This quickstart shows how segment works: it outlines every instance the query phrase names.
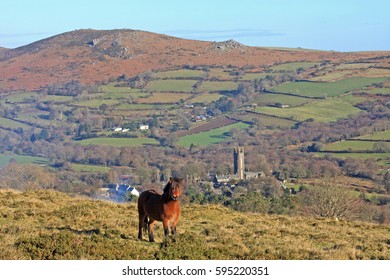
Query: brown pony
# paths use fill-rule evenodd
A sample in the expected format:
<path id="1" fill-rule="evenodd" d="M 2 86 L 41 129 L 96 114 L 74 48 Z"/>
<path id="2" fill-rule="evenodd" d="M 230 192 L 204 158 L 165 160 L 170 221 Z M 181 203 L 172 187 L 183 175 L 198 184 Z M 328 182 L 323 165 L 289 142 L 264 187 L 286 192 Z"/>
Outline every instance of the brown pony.
<path id="1" fill-rule="evenodd" d="M 180 213 L 180 205 L 179 198 L 183 189 L 184 179 L 173 178 L 171 177 L 164 189 L 162 195 L 153 190 L 147 190 L 142 192 L 138 200 L 139 226 L 139 231 L 138 238 L 142 241 L 142 229 L 148 230 L 149 240 L 150 242 L 154 242 L 153 230 L 155 221 L 162 221 L 163 223 L 165 239 L 164 242 L 165 243 L 170 231 L 175 237 L 176 231 L 176 225 L 177 225 Z"/>

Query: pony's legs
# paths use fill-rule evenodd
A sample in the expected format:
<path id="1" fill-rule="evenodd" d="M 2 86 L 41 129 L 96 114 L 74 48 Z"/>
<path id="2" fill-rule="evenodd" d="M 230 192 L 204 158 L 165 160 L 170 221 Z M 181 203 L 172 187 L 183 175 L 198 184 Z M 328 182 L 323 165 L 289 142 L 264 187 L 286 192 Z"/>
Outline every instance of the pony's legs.
<path id="1" fill-rule="evenodd" d="M 144 227 L 145 234 L 148 233 L 149 229 L 149 221 L 148 216 L 145 216 L 144 223 L 145 226 Z"/>
<path id="2" fill-rule="evenodd" d="M 142 240 L 142 229 L 143 229 L 147 228 L 145 226 L 145 219 L 147 219 L 146 215 L 144 214 L 146 213 L 139 213 L 139 228 L 138 239 Z"/>
<path id="3" fill-rule="evenodd" d="M 164 235 L 164 239 L 163 244 L 165 246 L 167 246 L 167 241 L 169 234 L 170 229 L 169 228 L 169 220 L 165 219 L 167 220 L 163 220 Z"/>
<path id="4" fill-rule="evenodd" d="M 150 219 L 150 220 L 148 224 L 148 225 L 149 241 L 152 242 L 154 242 L 154 236 L 153 231 L 154 233 L 154 226 L 155 220 Z"/>
<path id="5" fill-rule="evenodd" d="M 173 240 L 175 243 L 176 239 L 176 232 L 177 228 L 176 228 L 178 221 L 178 219 L 176 219 L 173 223 L 172 225 L 171 232 L 173 236 Z"/>

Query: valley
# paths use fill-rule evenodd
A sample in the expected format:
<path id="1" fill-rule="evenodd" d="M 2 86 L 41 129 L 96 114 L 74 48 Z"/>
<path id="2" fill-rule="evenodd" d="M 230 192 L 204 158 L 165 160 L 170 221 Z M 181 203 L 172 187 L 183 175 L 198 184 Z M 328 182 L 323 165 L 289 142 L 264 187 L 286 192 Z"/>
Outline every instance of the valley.
<path id="1" fill-rule="evenodd" d="M 249 47 L 232 40 L 221 42 L 191 41 L 148 32 L 131 30 L 79 30 L 62 34 L 15 49 L 2 49 L 0 53 L 0 145 L 3 188 L 19 175 L 10 171 L 9 164 L 16 164 L 34 171 L 31 167 L 42 168 L 51 174 L 56 182 L 47 181 L 47 187 L 65 192 L 99 198 L 101 186 L 119 182 L 122 174 L 131 175 L 131 184 L 142 190 L 151 187 L 158 189 L 172 175 L 187 178 L 188 188 L 186 195 L 188 201 L 203 204 L 213 203 L 266 214 L 309 215 L 306 204 L 302 201 L 305 193 L 331 178 L 340 187 L 350 191 L 352 196 L 360 198 L 362 204 L 354 218 L 367 222 L 388 223 L 390 218 L 390 161 L 389 124 L 390 104 L 390 52 L 375 52 L 347 53 L 298 49 L 282 49 Z M 261 171 L 264 177 L 242 182 L 233 180 L 220 188 L 214 187 L 213 178 L 215 174 L 231 174 L 233 170 L 232 150 L 237 146 L 245 147 L 246 171 Z M 260 208 L 251 197 L 251 193 L 260 193 L 264 205 Z M 30 180 L 20 178 L 19 191 L 29 189 Z M 241 202 L 245 207 L 235 207 Z"/>

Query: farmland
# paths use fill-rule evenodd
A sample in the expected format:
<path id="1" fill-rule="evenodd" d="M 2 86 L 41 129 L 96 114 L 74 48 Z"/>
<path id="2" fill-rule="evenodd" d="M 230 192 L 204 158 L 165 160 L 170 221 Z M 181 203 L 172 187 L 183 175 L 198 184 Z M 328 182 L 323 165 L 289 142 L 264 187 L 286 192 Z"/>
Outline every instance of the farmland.
<path id="1" fill-rule="evenodd" d="M 117 106 L 116 105 L 116 109 L 124 111 L 119 113 L 122 115 L 126 115 L 126 113 L 130 113 L 130 114 L 135 110 L 140 111 L 146 114 L 147 115 L 151 114 L 152 113 L 144 110 L 149 110 L 153 112 L 173 108 L 176 106 L 173 104 L 160 104 L 140 103 L 130 104 L 124 103 Z"/>
<path id="2" fill-rule="evenodd" d="M 364 141 L 355 141 L 350 140 L 350 141 L 346 140 L 346 141 L 335 142 L 324 146 L 323 150 L 327 151 L 338 152 L 345 152 L 347 151 L 356 152 L 373 151 L 373 148 L 375 144 L 380 142 Z"/>
<path id="3" fill-rule="evenodd" d="M 271 128 L 289 128 L 296 124 L 296 121 L 271 116 L 248 111 L 246 112 L 235 115 L 235 118 L 243 121 L 244 122 L 254 122 L 258 123 L 262 126 L 268 127 Z"/>
<path id="4" fill-rule="evenodd" d="M 223 147 L 228 143 L 248 145 L 252 149 L 257 150 L 256 143 L 268 142 L 277 133 L 291 133 L 303 123 L 324 124 L 333 124 L 343 119 L 354 118 L 366 112 L 364 105 L 384 99 L 390 86 L 386 69 L 376 68 L 377 62 L 352 63 L 338 63 L 300 60 L 268 65 L 250 65 L 243 67 L 231 65 L 202 65 L 157 69 L 131 77 L 126 75 L 108 79 L 98 85 L 78 91 L 63 92 L 68 87 L 73 88 L 76 84 L 62 85 L 58 89 L 45 92 L 30 91 L 13 93 L 2 97 L 3 112 L 8 112 L 0 120 L 1 134 L 5 135 L 11 130 L 17 132 L 28 141 L 33 132 L 39 146 L 41 129 L 45 138 L 56 139 L 57 133 L 65 145 L 72 145 L 71 150 L 80 147 L 85 150 L 98 148 L 105 151 L 98 160 L 82 159 L 78 154 L 70 156 L 56 155 L 59 162 L 71 160 L 69 167 L 77 173 L 109 172 L 101 166 L 105 162 L 127 164 L 123 159 L 102 160 L 114 151 L 118 155 L 129 149 L 155 149 L 154 154 L 167 153 L 167 147 L 185 150 L 194 146 L 205 150 L 217 144 Z M 362 158 L 373 158 L 381 168 L 386 165 L 386 158 L 374 151 L 375 142 L 360 143 L 355 139 L 345 147 L 338 147 L 337 141 L 323 145 L 324 149 L 340 159 L 345 148 L 352 158 L 359 152 Z M 35 155 L 34 144 L 29 143 L 18 150 L 30 155 Z M 129 133 L 113 132 L 114 127 L 125 127 L 129 129 Z M 151 129 L 141 132 L 138 127 L 142 124 L 149 124 Z M 323 77 L 328 82 L 317 82 L 313 80 Z M 282 148 L 297 150 L 295 146 Z"/>
<path id="5" fill-rule="evenodd" d="M 162 104 L 167 103 L 165 104 L 174 103 L 178 103 L 178 101 L 185 101 L 191 98 L 193 94 L 185 93 L 166 93 L 156 92 L 148 96 L 144 96 L 146 97 L 136 99 L 136 102 L 142 104 L 147 104 L 151 103 L 158 104 Z"/>
<path id="6" fill-rule="evenodd" d="M 172 92 L 192 92 L 193 88 L 197 81 L 195 80 L 183 80 L 167 79 L 165 80 L 156 80 L 149 82 L 147 86 L 146 85 L 146 90 L 151 91 Z"/>
<path id="7" fill-rule="evenodd" d="M 76 102 L 73 103 L 74 106 L 88 107 L 97 109 L 98 108 L 102 105 L 105 104 L 110 106 L 111 105 L 116 105 L 120 103 L 118 100 L 114 99 L 95 99 L 91 100 L 88 100 Z"/>
<path id="8" fill-rule="evenodd" d="M 15 121 L 11 119 L 0 117 L 0 127 L 8 129 L 18 129 L 16 128 L 28 129 L 29 127 L 29 126 L 23 123 L 16 121 Z"/>
<path id="9" fill-rule="evenodd" d="M 297 107 L 287 108 L 265 107 L 257 107 L 255 112 L 257 112 L 277 117 L 286 118 L 296 121 L 303 121 L 309 119 L 313 119 L 320 122 L 330 122 L 335 121 L 340 118 L 344 118 L 349 116 L 349 115 L 358 113 L 360 110 L 348 102 L 340 98 L 329 99 L 316 101 Z"/>
<path id="10" fill-rule="evenodd" d="M 44 165 L 48 163 L 48 161 L 46 158 L 34 156 L 20 155 L 8 153 L 6 153 L 0 155 L 0 167 L 4 167 L 6 165 L 11 161 L 9 160 L 14 160 L 19 163 L 22 164 L 37 164 Z"/>
<path id="11" fill-rule="evenodd" d="M 310 68 L 320 64 L 317 62 L 293 62 L 291 63 L 285 63 L 271 67 L 272 70 L 276 72 L 287 71 L 294 71 L 300 68 Z"/>
<path id="12" fill-rule="evenodd" d="M 235 82 L 229 81 L 205 81 L 204 83 L 203 81 L 199 88 L 199 91 L 217 92 L 226 91 L 234 91 L 237 89 L 237 85 L 239 85 Z"/>
<path id="13" fill-rule="evenodd" d="M 264 93 L 254 100 L 254 103 L 256 103 L 259 105 L 265 104 L 266 105 L 273 105 L 279 103 L 285 105 L 295 106 L 299 106 L 309 102 L 313 101 L 313 99 L 300 97 L 296 96 L 280 94 L 266 93 Z"/>
<path id="14" fill-rule="evenodd" d="M 367 160 L 367 159 L 375 161 L 377 164 L 384 168 L 389 168 L 390 166 L 390 153 L 375 153 L 371 152 L 367 153 L 362 152 L 356 153 L 358 152 L 338 152 L 340 151 L 335 152 L 329 151 L 331 152 L 319 152 L 315 153 L 316 155 L 321 157 L 330 156 L 334 158 L 345 159 L 350 159 Z"/>
<path id="15" fill-rule="evenodd" d="M 137 147 L 145 145 L 155 145 L 159 143 L 155 140 L 150 138 L 145 138 L 141 137 L 137 138 L 107 138 L 101 137 L 103 138 L 94 138 L 77 141 L 77 143 L 85 146 L 86 145 L 99 145 L 117 147 L 124 147 L 126 146 Z"/>
<path id="16" fill-rule="evenodd" d="M 300 96 L 309 97 L 322 98 L 339 96 L 343 94 L 347 93 L 355 89 L 358 89 L 369 86 L 375 83 L 380 83 L 389 79 L 387 78 L 373 78 L 360 77 L 354 78 L 345 79 L 337 81 L 324 83 L 314 82 L 292 82 L 284 84 L 271 88 L 271 91 L 285 93 L 295 94 Z"/>
<path id="17" fill-rule="evenodd" d="M 47 65 L 35 66 L 45 60 L 45 41 L 32 53 L 30 46 L 20 58 L 17 53 L 11 61 L 4 54 L 0 60 L 4 72 L 17 62 L 16 68 L 28 61 L 35 67 L 25 67 L 21 75 L 4 73 L 0 80 L 0 175 L 3 189 L 16 180 L 18 187 L 51 188 L 68 193 L 73 197 L 56 192 L 35 190 L 20 193 L 0 189 L 0 206 L 5 214 L 0 218 L 1 257 L 21 259 L 95 259 L 167 259 L 171 258 L 224 259 L 268 258 L 273 259 L 389 259 L 388 226 L 390 222 L 390 175 L 389 128 L 390 99 L 389 52 L 346 53 L 313 51 L 301 49 L 280 49 L 254 48 L 235 42 L 187 42 L 135 32 L 97 32 L 87 30 L 78 42 L 75 34 L 61 49 L 47 48 L 55 53 L 55 67 L 45 76 Z M 141 191 L 148 188 L 160 191 L 171 176 L 186 178 L 183 200 L 183 223 L 178 232 L 178 242 L 165 249 L 156 244 L 136 241 L 136 207 L 130 202 L 122 205 L 75 197 L 80 194 L 92 198 L 108 198 L 108 185 L 125 182 Z M 235 174 L 233 149 L 238 146 L 244 148 L 246 180 L 233 179 L 221 184 L 213 174 Z M 353 206 L 344 214 L 315 213 L 315 206 L 330 206 L 326 201 L 345 196 L 342 206 Z M 163 237 L 160 224 L 156 230 L 156 239 L 159 243 Z M 34 184 L 34 174 L 39 174 L 42 180 Z M 70 53 L 63 53 L 69 44 L 74 44 Z M 34 77 L 32 69 L 40 69 L 40 74 Z M 72 61 L 73 52 L 78 54 L 77 61 Z M 22 165 L 7 165 L 15 160 Z M 226 217 L 233 223 L 226 226 Z M 332 192 L 335 185 L 340 192 Z M 122 200 L 133 199 L 125 195 Z M 154 46 L 156 40 L 162 45 Z M 107 217 L 116 217 L 108 222 Z"/>
<path id="18" fill-rule="evenodd" d="M 214 101 L 216 101 L 222 97 L 224 96 L 218 93 L 201 93 L 203 94 L 199 94 L 193 95 L 193 96 L 189 101 L 189 102 L 194 103 L 208 104 Z"/>
<path id="19" fill-rule="evenodd" d="M 192 145 L 201 146 L 206 146 L 219 143 L 229 138 L 233 129 L 240 129 L 247 128 L 249 125 L 242 123 L 238 122 L 233 124 L 228 125 L 208 131 L 198 133 L 180 137 L 178 141 L 178 145 L 188 147 Z"/>
<path id="20" fill-rule="evenodd" d="M 103 166 L 94 165 L 80 164 L 74 164 L 71 164 L 72 171 L 73 170 L 77 172 L 108 172 L 110 168 L 111 167 Z"/>
<path id="21" fill-rule="evenodd" d="M 390 141 L 390 132 L 389 130 L 387 131 L 383 131 L 371 134 L 361 136 L 356 138 L 356 139 L 367 140 L 373 140 L 386 141 Z"/>
<path id="22" fill-rule="evenodd" d="M 155 77 L 159 79 L 167 79 L 184 78 L 191 79 L 198 78 L 202 78 L 202 77 L 205 73 L 204 71 L 198 70 L 182 69 L 180 70 L 162 71 L 154 74 L 154 78 Z"/>

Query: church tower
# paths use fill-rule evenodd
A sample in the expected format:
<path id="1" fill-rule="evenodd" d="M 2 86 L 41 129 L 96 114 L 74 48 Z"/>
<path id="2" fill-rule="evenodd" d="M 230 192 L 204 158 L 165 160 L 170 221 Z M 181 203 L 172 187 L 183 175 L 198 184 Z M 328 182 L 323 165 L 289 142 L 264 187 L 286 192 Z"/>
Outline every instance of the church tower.
<path id="1" fill-rule="evenodd" d="M 240 180 L 241 180 L 245 179 L 244 170 L 245 172 L 244 155 L 244 148 L 239 146 L 235 148 L 234 149 L 234 173 L 237 174 L 238 174 Z"/>

